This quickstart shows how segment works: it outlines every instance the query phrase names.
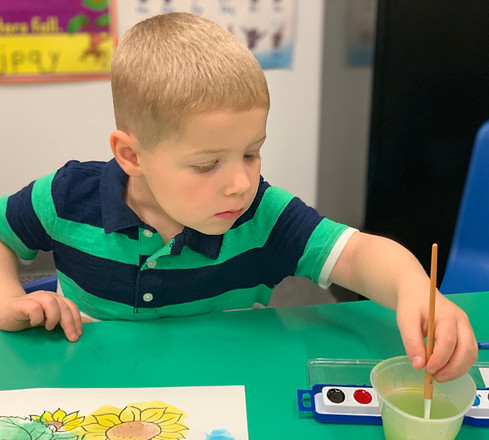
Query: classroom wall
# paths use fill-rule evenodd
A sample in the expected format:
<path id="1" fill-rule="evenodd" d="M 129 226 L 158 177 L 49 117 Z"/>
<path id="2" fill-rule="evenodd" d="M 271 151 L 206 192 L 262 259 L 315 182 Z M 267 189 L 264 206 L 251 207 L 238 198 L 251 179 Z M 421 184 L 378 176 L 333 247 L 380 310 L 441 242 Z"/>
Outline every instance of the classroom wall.
<path id="1" fill-rule="evenodd" d="M 330 218 L 358 227 L 363 227 L 364 215 L 366 169 L 372 68 L 368 66 L 352 68 L 345 63 L 347 4 L 344 0 L 310 0 L 296 2 L 297 15 L 294 63 L 292 69 L 266 70 L 272 101 L 268 129 L 268 138 L 263 151 L 263 173 L 267 180 L 292 192 Z M 109 134 L 114 128 L 109 81 L 67 83 L 7 85 L 0 85 L 0 196 L 14 192 L 32 180 L 56 169 L 70 159 L 87 160 L 110 160 Z M 31 267 L 22 267 L 19 271 L 35 273 L 51 270 L 52 262 L 42 254 Z"/>
<path id="2" fill-rule="evenodd" d="M 110 158 L 109 134 L 114 128 L 109 81 L 39 84 L 0 85 L 0 126 L 2 159 L 0 163 L 0 195 L 11 193 L 34 179 L 54 170 L 70 159 L 87 160 L 105 160 Z M 285 188 L 303 198 L 307 203 L 316 204 L 316 189 L 319 134 L 319 119 L 322 53 L 323 15 L 326 0 L 309 0 L 297 3 L 296 39 L 293 68 L 285 70 L 267 70 L 266 75 L 269 82 L 272 104 L 269 118 L 268 137 L 263 153 L 263 174 L 271 183 Z"/>
<path id="3" fill-rule="evenodd" d="M 373 51 L 375 33 L 377 2 L 373 0 L 327 0 L 323 27 L 324 31 L 320 124 L 320 138 L 318 170 L 317 208 L 322 215 L 357 228 L 363 229 L 365 218 L 366 190 L 373 68 L 371 63 L 353 65 L 347 62 L 347 53 L 350 33 L 353 28 L 359 31 L 358 27 L 372 36 L 371 47 Z M 355 12 L 350 8 L 359 8 Z"/>

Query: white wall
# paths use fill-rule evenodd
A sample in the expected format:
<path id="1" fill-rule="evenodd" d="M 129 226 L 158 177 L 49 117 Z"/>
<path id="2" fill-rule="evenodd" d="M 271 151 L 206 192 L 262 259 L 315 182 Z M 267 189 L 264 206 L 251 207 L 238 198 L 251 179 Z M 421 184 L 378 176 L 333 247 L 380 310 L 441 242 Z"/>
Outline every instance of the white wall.
<path id="1" fill-rule="evenodd" d="M 94 159 L 101 160 L 108 159 L 110 151 L 107 136 L 114 127 L 111 105 L 110 86 L 108 81 L 41 84 L 0 85 L 0 141 L 3 160 L 0 163 L 0 195 L 11 193 L 28 183 L 32 180 L 56 169 L 70 159 L 89 160 Z"/>
<path id="2" fill-rule="evenodd" d="M 54 170 L 70 159 L 89 160 L 105 160 L 110 158 L 109 135 L 114 128 L 109 81 L 91 81 L 69 83 L 0 85 L 0 149 L 2 159 L 0 163 L 0 196 L 13 192 L 36 178 Z M 315 204 L 319 134 L 319 123 L 323 13 L 325 0 L 296 1 L 297 12 L 296 39 L 293 68 L 286 70 L 267 71 L 272 101 L 268 130 L 268 138 L 264 152 L 263 174 L 272 184 L 284 187 L 311 204 Z"/>

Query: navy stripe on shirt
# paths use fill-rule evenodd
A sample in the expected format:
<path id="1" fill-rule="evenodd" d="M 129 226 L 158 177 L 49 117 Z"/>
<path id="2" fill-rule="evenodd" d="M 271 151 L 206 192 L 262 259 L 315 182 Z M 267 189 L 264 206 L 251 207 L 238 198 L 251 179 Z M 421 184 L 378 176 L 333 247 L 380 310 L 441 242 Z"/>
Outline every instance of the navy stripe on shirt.
<path id="1" fill-rule="evenodd" d="M 82 289 L 97 296 L 140 308 L 157 307 L 185 303 L 217 296 L 230 290 L 251 288 L 262 283 L 272 288 L 287 276 L 292 275 L 303 252 L 311 233 L 322 219 L 311 207 L 311 215 L 303 218 L 303 227 L 299 235 L 292 238 L 288 223 L 294 220 L 293 213 L 297 205 L 304 204 L 295 197 L 281 214 L 263 247 L 251 249 L 220 264 L 188 269 L 156 269 L 140 271 L 137 266 L 105 259 L 90 255 L 60 243 L 55 243 L 56 267 L 78 284 Z M 154 298 L 150 305 L 143 301 L 142 296 L 147 292 L 153 292 Z M 289 231 L 287 243 L 282 241 L 284 229 Z M 141 266 L 147 259 L 141 255 Z M 101 269 L 105 277 L 99 277 Z M 274 255 L 273 261 L 269 256 Z"/>
<path id="2" fill-rule="evenodd" d="M 9 197 L 7 203 L 6 218 L 12 230 L 22 241 L 29 249 L 36 250 L 50 251 L 52 247 L 52 240 L 39 220 L 34 210 L 32 202 L 32 193 L 34 181 L 22 190 L 15 194 Z"/>

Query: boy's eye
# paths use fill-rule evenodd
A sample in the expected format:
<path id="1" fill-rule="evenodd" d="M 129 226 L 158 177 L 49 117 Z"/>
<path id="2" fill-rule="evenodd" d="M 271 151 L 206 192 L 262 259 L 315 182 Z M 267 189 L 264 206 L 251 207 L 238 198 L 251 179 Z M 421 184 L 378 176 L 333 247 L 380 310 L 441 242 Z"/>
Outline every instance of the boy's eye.
<path id="1" fill-rule="evenodd" d="M 253 152 L 244 154 L 244 159 L 256 159 L 260 158 L 260 151 L 255 151 L 257 152 Z"/>
<path id="2" fill-rule="evenodd" d="M 211 163 L 202 165 L 199 165 L 193 166 L 193 169 L 198 173 L 204 173 L 212 171 L 218 164 L 219 162 L 216 160 Z"/>

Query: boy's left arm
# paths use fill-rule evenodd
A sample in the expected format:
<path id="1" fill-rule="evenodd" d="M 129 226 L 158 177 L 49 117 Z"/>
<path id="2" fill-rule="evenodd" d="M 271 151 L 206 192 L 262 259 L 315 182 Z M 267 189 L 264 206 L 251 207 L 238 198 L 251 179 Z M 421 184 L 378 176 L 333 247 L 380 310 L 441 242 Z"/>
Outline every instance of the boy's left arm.
<path id="1" fill-rule="evenodd" d="M 392 240 L 363 233 L 356 232 L 349 240 L 333 269 L 330 278 L 332 282 L 354 291 L 386 307 L 396 310 L 397 321 L 406 352 L 414 368 L 423 368 L 426 362 L 426 352 L 424 339 L 427 333 L 429 300 L 429 278 L 419 262 L 408 250 Z M 435 315 L 435 345 L 433 353 L 427 365 L 427 369 L 440 382 L 457 378 L 469 370 L 477 358 L 478 348 L 469 320 L 465 312 L 437 291 Z"/>

